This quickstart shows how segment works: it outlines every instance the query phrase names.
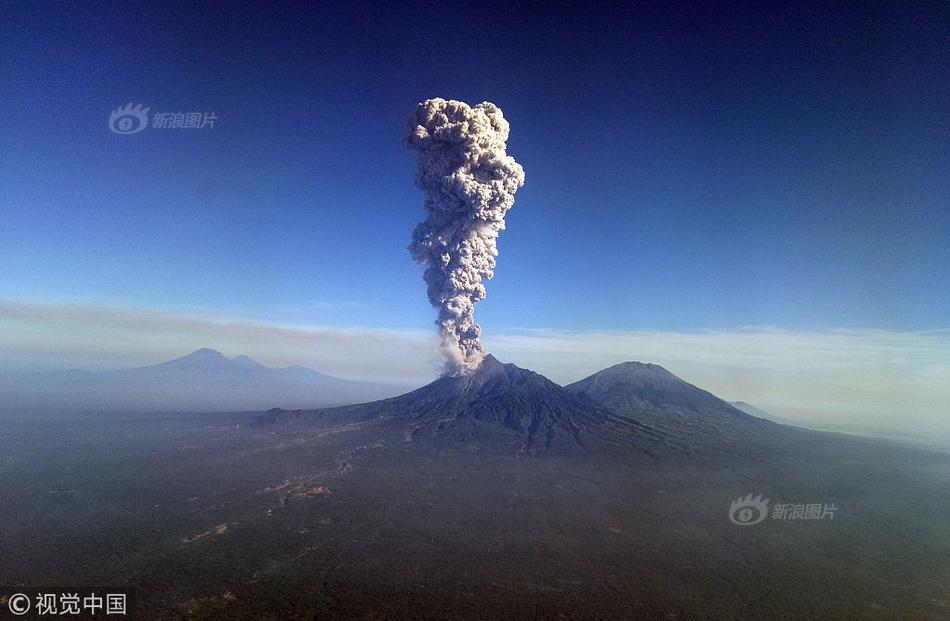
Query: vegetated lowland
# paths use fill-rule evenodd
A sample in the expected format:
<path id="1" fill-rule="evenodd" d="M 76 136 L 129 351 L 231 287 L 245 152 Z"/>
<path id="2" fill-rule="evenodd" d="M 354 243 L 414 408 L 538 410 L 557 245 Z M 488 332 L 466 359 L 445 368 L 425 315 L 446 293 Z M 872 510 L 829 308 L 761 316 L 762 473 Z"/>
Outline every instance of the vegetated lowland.
<path id="1" fill-rule="evenodd" d="M 535 373 L 489 358 L 472 377 L 442 379 L 406 395 L 363 405 L 308 411 L 273 410 L 264 414 L 197 414 L 3 415 L 0 425 L 0 584 L 134 584 L 139 619 L 511 619 L 515 618 L 620 619 L 950 619 L 950 454 L 883 441 L 801 430 L 752 417 L 654 365 L 627 362 L 563 388 Z M 834 519 L 768 519 L 742 527 L 729 520 L 730 503 L 751 493 L 776 503 L 835 505 Z"/>

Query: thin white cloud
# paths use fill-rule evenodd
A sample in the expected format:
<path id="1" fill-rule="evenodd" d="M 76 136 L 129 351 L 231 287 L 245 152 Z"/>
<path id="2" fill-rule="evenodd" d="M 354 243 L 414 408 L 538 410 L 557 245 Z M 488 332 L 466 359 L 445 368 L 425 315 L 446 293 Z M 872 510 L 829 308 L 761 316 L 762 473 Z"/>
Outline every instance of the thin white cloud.
<path id="1" fill-rule="evenodd" d="M 535 370 L 563 384 L 574 381 L 603 368 L 627 360 L 654 362 L 728 400 L 745 400 L 772 413 L 813 424 L 844 425 L 903 433 L 950 435 L 950 330 L 919 332 L 838 329 L 802 331 L 759 327 L 706 332 L 514 330 L 487 332 L 486 345 L 499 358 Z M 302 365 L 342 377 L 419 385 L 434 378 L 440 363 L 434 354 L 435 334 L 424 331 L 289 325 L 214 316 L 99 306 L 61 305 L 0 301 L 0 370 L 38 370 L 48 368 L 116 368 L 156 363 L 206 346 L 232 356 L 243 353 L 270 365 Z"/>
<path id="2" fill-rule="evenodd" d="M 306 300 L 304 303 L 307 307 L 328 310 L 362 310 L 371 308 L 368 304 L 362 302 L 349 300 Z"/>
<path id="3" fill-rule="evenodd" d="M 897 430 L 913 428 L 924 433 L 937 432 L 950 437 L 950 331 L 906 332 L 875 330 L 792 331 L 775 328 L 745 328 L 736 330 L 689 333 L 655 331 L 625 332 L 527 330 L 493 337 L 489 344 L 495 354 L 512 359 L 530 358 L 536 369 L 558 381 L 569 381 L 621 361 L 634 359 L 660 364 L 683 378 L 728 399 L 748 401 L 773 413 L 816 424 L 856 424 Z"/>
<path id="4" fill-rule="evenodd" d="M 440 363 L 433 352 L 435 335 L 417 331 L 323 326 L 295 326 L 240 319 L 99 306 L 43 305 L 21 302 L 0 301 L 0 368 L 10 371 L 56 368 L 116 368 L 155 363 L 186 354 L 201 347 L 212 347 L 229 356 L 244 354 L 272 366 L 302 365 L 345 378 L 417 384 L 433 378 Z"/>

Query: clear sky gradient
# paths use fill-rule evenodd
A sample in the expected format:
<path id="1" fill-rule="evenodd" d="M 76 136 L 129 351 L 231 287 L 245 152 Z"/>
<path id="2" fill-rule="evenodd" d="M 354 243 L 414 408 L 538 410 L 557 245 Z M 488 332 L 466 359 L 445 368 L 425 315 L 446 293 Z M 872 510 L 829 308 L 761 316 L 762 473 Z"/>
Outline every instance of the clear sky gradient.
<path id="1" fill-rule="evenodd" d="M 694 332 L 768 326 L 790 331 L 841 329 L 916 332 L 950 328 L 950 11 L 944 3 L 869 6 L 847 11 L 784 3 L 694 7 L 689 3 L 642 3 L 615 9 L 591 6 L 529 12 L 524 3 L 438 3 L 410 9 L 399 3 L 331 3 L 297 7 L 245 7 L 192 3 L 6 3 L 0 21 L 0 299 L 33 304 L 72 304 L 225 316 L 292 325 L 327 325 L 417 331 L 430 329 L 433 316 L 420 275 L 406 249 L 412 228 L 423 216 L 421 192 L 413 186 L 414 155 L 399 143 L 414 104 L 434 96 L 499 104 L 512 125 L 509 152 L 525 167 L 526 180 L 500 239 L 498 269 L 476 314 L 488 337 L 517 329 Z M 109 112 L 129 101 L 167 112 L 215 112 L 218 122 L 209 129 L 152 129 L 124 137 L 108 131 Z"/>

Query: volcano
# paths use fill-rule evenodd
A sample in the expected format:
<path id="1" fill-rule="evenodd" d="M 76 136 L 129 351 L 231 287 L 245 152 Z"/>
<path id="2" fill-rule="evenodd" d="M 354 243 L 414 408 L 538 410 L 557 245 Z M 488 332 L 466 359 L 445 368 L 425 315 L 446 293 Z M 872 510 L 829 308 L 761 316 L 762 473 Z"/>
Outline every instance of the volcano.
<path id="1" fill-rule="evenodd" d="M 624 362 L 598 372 L 565 387 L 565 391 L 573 395 L 585 397 L 619 415 L 633 418 L 644 424 L 661 430 L 666 436 L 694 449 L 758 444 L 765 438 L 776 433 L 778 426 L 764 419 L 747 414 L 713 394 L 683 380 L 659 365 L 639 362 Z"/>
<path id="2" fill-rule="evenodd" d="M 708 419 L 727 420 L 746 420 L 750 416 L 709 392 L 699 388 L 683 380 L 659 365 L 639 362 L 625 362 L 597 372 L 564 388 L 572 394 L 587 396 L 599 404 L 617 411 L 667 417 L 698 415 Z"/>
<path id="3" fill-rule="evenodd" d="M 598 446 L 633 446 L 652 455 L 668 444 L 662 431 L 631 416 L 620 414 L 584 395 L 568 391 L 540 374 L 497 359 L 489 354 L 474 373 L 462 376 L 446 376 L 416 390 L 400 396 L 364 404 L 317 410 L 293 410 L 271 409 L 258 420 L 258 424 L 301 423 L 321 423 L 329 425 L 374 424 L 399 428 L 407 440 L 448 440 L 482 444 L 517 445 L 519 452 L 566 451 L 581 450 Z"/>

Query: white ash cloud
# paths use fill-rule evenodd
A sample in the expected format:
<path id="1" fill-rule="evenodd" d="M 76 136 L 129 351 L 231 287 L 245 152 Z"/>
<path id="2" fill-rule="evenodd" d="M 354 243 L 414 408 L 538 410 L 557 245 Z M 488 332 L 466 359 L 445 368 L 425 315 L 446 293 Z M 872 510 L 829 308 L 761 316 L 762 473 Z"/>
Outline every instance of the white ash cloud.
<path id="1" fill-rule="evenodd" d="M 413 258 L 424 265 L 429 301 L 440 310 L 436 323 L 441 335 L 440 352 L 446 360 L 445 374 L 464 375 L 476 370 L 487 353 L 480 339 L 480 327 L 474 320 L 474 305 L 487 295 L 482 281 L 493 277 L 497 254 L 497 236 L 505 227 L 504 215 L 513 206 L 516 192 L 524 183 L 524 170 L 505 150 L 510 127 L 498 107 L 487 101 L 471 107 L 463 102 L 436 98 L 420 103 L 410 117 L 404 144 L 417 152 L 416 185 L 425 192 L 425 206 L 428 216 L 414 231 L 409 249 Z"/>

